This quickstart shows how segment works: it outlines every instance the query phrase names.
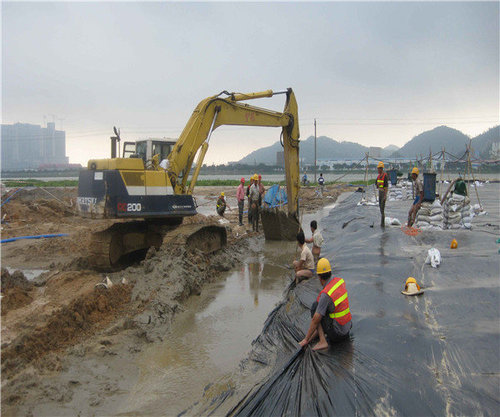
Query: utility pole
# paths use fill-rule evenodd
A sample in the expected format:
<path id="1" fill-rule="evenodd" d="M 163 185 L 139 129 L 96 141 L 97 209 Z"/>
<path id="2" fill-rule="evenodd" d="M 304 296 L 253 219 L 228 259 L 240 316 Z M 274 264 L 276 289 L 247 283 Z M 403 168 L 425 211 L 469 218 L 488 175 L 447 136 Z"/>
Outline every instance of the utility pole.
<path id="1" fill-rule="evenodd" d="M 315 184 L 317 182 L 316 173 L 316 156 L 317 158 L 316 149 L 316 138 L 317 140 L 316 132 L 316 119 L 314 119 L 314 134 L 315 138 L 314 143 L 314 180 Z"/>

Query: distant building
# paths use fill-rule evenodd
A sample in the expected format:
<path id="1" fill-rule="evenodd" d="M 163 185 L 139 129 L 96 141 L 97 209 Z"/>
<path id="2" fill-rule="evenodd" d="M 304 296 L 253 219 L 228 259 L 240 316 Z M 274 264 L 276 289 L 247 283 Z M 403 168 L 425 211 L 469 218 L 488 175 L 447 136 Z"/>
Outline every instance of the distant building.
<path id="1" fill-rule="evenodd" d="M 380 147 L 370 147 L 369 150 L 369 155 L 374 158 L 381 158 L 382 154 L 382 148 Z"/>
<path id="2" fill-rule="evenodd" d="M 279 166 L 284 166 L 285 162 L 284 155 L 284 151 L 280 151 L 276 152 L 276 165 Z"/>
<path id="3" fill-rule="evenodd" d="M 13 171 L 31 169 L 37 169 L 41 166 L 54 165 L 61 166 L 68 165 L 69 159 L 66 155 L 65 139 L 65 131 L 60 131 L 55 129 L 55 123 L 48 122 L 45 128 L 38 125 L 19 123 L 9 125 L 1 124 L 1 171 Z"/>

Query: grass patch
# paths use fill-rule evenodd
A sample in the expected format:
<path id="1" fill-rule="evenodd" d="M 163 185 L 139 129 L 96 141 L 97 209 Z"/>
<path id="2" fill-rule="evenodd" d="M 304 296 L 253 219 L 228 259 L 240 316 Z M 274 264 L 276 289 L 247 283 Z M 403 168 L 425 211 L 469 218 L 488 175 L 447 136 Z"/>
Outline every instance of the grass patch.
<path id="1" fill-rule="evenodd" d="M 4 180 L 3 182 L 5 186 L 10 188 L 21 187 L 78 187 L 78 180 L 55 180 L 47 181 L 32 179 L 27 179 L 25 180 Z"/>

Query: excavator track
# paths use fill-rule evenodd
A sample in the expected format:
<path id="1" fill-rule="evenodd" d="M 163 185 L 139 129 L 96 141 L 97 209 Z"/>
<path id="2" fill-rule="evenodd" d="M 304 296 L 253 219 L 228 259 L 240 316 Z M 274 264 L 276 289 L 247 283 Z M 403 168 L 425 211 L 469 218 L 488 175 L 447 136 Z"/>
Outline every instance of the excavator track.
<path id="1" fill-rule="evenodd" d="M 135 221 L 115 224 L 106 229 L 92 234 L 89 249 L 89 261 L 92 268 L 102 271 L 109 271 L 121 269 L 127 262 L 127 256 L 140 251 L 146 251 L 153 246 L 157 248 L 161 247 L 163 242 L 168 242 L 169 246 L 176 245 L 185 246 L 187 250 L 198 250 L 204 253 L 212 253 L 226 246 L 227 242 L 227 233 L 225 227 L 214 225 L 181 225 L 177 226 L 156 224 L 143 221 Z"/>

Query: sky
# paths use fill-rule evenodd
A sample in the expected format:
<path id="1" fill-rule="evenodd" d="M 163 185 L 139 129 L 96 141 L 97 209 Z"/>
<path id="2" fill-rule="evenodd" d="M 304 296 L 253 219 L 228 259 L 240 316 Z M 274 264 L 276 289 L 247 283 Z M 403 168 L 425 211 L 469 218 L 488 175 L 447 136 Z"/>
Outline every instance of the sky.
<path id="1" fill-rule="evenodd" d="M 2 123 L 26 123 L 41 124 L 54 120 L 57 128 L 65 130 L 67 153 L 71 162 L 86 165 L 87 159 L 109 157 L 112 126 L 120 127 L 123 141 L 152 137 L 178 137 L 198 102 L 223 90 L 248 93 L 270 89 L 278 91 L 293 87 L 299 107 L 299 122 L 302 140 L 314 134 L 314 118 L 317 122 L 317 135 L 356 142 L 366 146 L 403 145 L 417 134 L 440 125 L 452 127 L 474 136 L 499 123 L 499 2 L 271 2 L 259 3 L 237 2 L 2 2 Z M 218 164 L 239 160 L 250 152 L 279 140 L 280 128 L 222 126 L 213 132 L 205 162 Z M 284 109 L 284 95 L 268 98 L 248 103 L 280 111 Z"/>

